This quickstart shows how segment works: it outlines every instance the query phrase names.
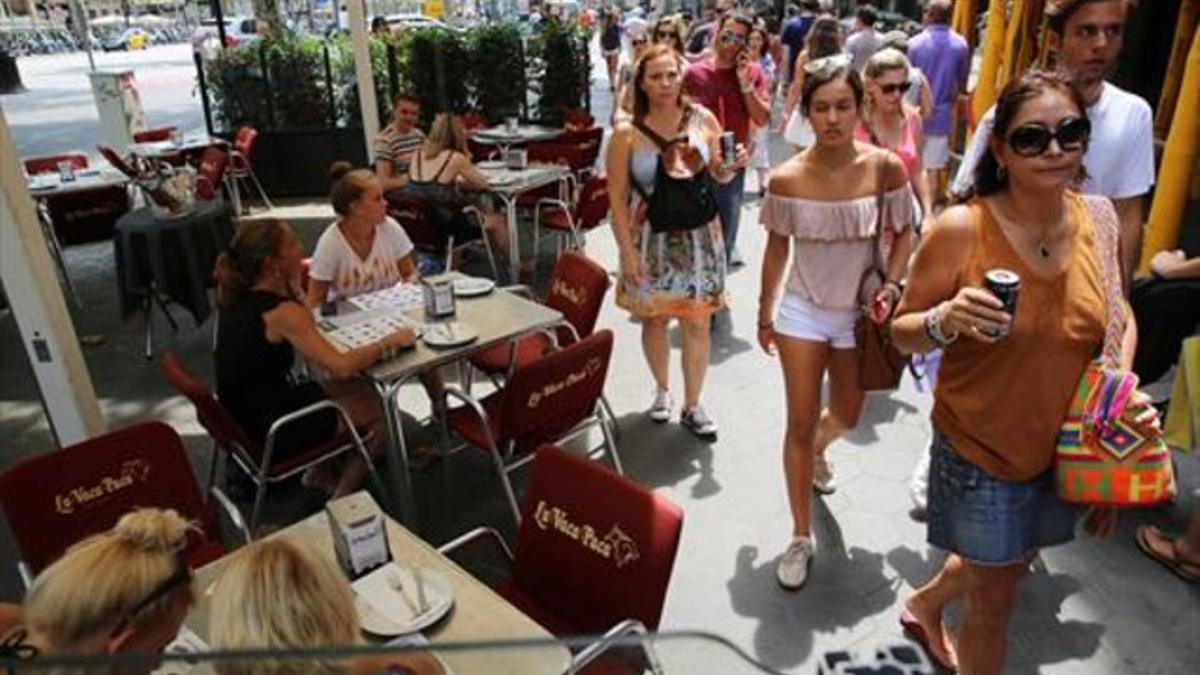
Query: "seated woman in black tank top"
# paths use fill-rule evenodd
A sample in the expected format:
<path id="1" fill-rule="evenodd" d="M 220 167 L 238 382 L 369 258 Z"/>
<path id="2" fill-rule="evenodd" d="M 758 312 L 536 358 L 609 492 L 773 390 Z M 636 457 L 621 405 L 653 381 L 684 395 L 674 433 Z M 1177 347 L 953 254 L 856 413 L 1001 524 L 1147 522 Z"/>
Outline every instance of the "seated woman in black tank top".
<path id="1" fill-rule="evenodd" d="M 467 148 L 467 132 L 457 116 L 447 113 L 441 113 L 436 116 L 424 146 L 414 154 L 404 191 L 424 199 L 430 204 L 436 226 L 459 242 L 478 238 L 478 231 L 461 210 L 467 203 L 455 189 L 459 186 L 471 190 L 482 191 L 488 188 L 488 178 L 472 163 Z M 508 254 L 507 224 L 503 215 L 489 210 L 485 212 L 483 227 L 490 236 L 493 248 L 507 258 Z"/>
<path id="2" fill-rule="evenodd" d="M 394 332 L 376 342 L 343 353 L 336 350 L 317 330 L 312 312 L 301 303 L 298 292 L 303 253 L 296 236 L 284 222 L 271 219 L 242 223 L 229 249 L 218 258 L 216 272 L 221 310 L 215 361 L 218 398 L 248 434 L 261 443 L 277 418 L 332 395 L 358 425 L 373 430 L 376 445 L 386 439 L 378 400 L 366 384 L 350 378 L 396 350 L 412 346 L 416 341 L 411 329 Z M 309 448 L 338 431 L 338 418 L 331 413 L 312 416 L 286 428 L 277 436 L 271 464 Z M 335 498 L 357 490 L 366 474 L 366 466 L 357 454 L 347 462 L 329 490 Z M 341 381 L 328 382 L 325 387 L 314 382 L 295 384 L 291 376 L 295 351 Z"/>

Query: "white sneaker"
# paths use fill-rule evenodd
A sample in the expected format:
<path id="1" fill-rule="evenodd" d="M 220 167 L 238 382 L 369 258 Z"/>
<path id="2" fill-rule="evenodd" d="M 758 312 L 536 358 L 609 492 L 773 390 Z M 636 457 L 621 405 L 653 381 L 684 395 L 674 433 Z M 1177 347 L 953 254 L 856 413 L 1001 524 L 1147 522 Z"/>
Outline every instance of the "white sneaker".
<path id="1" fill-rule="evenodd" d="M 795 537 L 780 559 L 777 568 L 777 581 L 785 590 L 798 590 L 806 583 L 810 563 L 815 551 L 815 540 L 811 537 Z"/>
<path id="2" fill-rule="evenodd" d="M 668 390 L 662 389 L 656 389 L 652 404 L 647 413 L 651 420 L 658 423 L 664 423 L 670 420 L 673 405 L 673 400 Z"/>
<path id="3" fill-rule="evenodd" d="M 823 495 L 829 495 L 836 491 L 836 484 L 833 473 L 832 464 L 826 457 L 826 453 L 817 453 L 814 457 L 813 490 Z"/>
<path id="4" fill-rule="evenodd" d="M 683 410 L 681 414 L 680 423 L 694 434 L 706 440 L 714 440 L 717 438 L 718 428 L 716 424 L 707 414 L 702 406 L 697 405 L 695 407 Z"/>

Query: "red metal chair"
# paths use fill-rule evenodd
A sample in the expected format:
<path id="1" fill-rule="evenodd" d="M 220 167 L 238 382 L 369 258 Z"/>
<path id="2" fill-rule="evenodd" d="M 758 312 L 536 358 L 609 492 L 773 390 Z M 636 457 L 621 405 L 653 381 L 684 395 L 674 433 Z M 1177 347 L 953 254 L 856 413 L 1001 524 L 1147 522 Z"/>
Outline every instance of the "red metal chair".
<path id="1" fill-rule="evenodd" d="M 464 127 L 467 131 L 473 131 L 477 129 L 484 128 L 489 124 L 487 118 L 482 112 L 469 112 L 461 115 L 461 120 Z"/>
<path id="2" fill-rule="evenodd" d="M 473 162 L 478 162 L 494 160 L 499 158 L 500 151 L 498 146 L 491 144 L 481 143 L 469 137 L 467 141 L 468 151 Z"/>
<path id="3" fill-rule="evenodd" d="M 274 209 L 273 205 L 258 179 L 253 169 L 254 154 L 258 132 L 254 127 L 246 125 L 239 128 L 235 135 L 228 170 L 232 183 L 233 205 L 236 212 L 241 214 L 240 182 L 249 179 L 258 192 L 268 209 Z"/>
<path id="4" fill-rule="evenodd" d="M 559 327 L 555 340 L 546 332 L 533 333 L 507 344 L 498 345 L 473 355 L 469 360 L 472 366 L 490 376 L 509 375 L 517 368 L 526 366 L 554 349 L 556 340 L 560 346 L 574 343 L 592 334 L 609 285 L 609 278 L 605 269 L 579 252 L 568 251 L 557 262 L 544 304 L 563 313 L 564 325 Z"/>
<path id="5" fill-rule="evenodd" d="M 534 250 L 538 250 L 541 229 L 544 227 L 558 233 L 559 247 L 560 254 L 564 240 L 571 248 L 583 248 L 583 234 L 603 224 L 608 218 L 610 207 L 606 175 L 591 176 L 583 185 L 574 203 L 552 198 L 543 198 L 538 201 L 534 213 Z"/>
<path id="6" fill-rule="evenodd" d="M 251 533 L 255 532 L 267 489 L 272 484 L 280 482 L 345 453 L 355 451 L 366 461 L 370 474 L 381 494 L 387 494 L 364 444 L 365 434 L 355 427 L 346 411 L 333 400 L 320 401 L 283 416 L 273 423 L 264 442 L 260 444 L 251 438 L 204 384 L 189 371 L 176 354 L 167 351 L 162 358 L 161 367 L 171 386 L 190 400 L 195 407 L 198 420 L 213 440 L 214 453 L 208 476 L 208 486 L 214 485 L 218 459 L 223 456 L 232 458 L 234 462 L 257 486 L 248 528 Z M 282 461 L 272 461 L 276 435 L 287 425 L 325 410 L 333 410 L 339 417 L 345 430 L 329 439 L 314 439 L 314 445 Z"/>
<path id="7" fill-rule="evenodd" d="M 24 158 L 23 162 L 26 173 L 32 176 L 36 174 L 57 172 L 59 162 L 69 162 L 76 171 L 88 168 L 88 160 L 86 156 L 80 153 L 68 153 L 64 154 Z"/>
<path id="8" fill-rule="evenodd" d="M 590 451 L 605 449 L 617 472 L 621 472 L 621 464 L 601 399 L 612 351 L 613 336 L 611 331 L 603 330 L 561 350 L 544 356 L 514 370 L 504 387 L 479 401 L 453 387 L 446 387 L 445 394 L 465 404 L 447 412 L 447 425 L 468 443 L 490 454 L 515 518 L 520 521 L 519 507 L 508 475 L 530 461 L 532 451 L 542 444 L 570 438 L 598 424 L 605 440 L 602 445 Z"/>
<path id="9" fill-rule="evenodd" d="M 132 137 L 134 143 L 141 143 L 160 142 L 170 140 L 172 135 L 177 129 L 173 126 L 156 128 L 134 133 Z"/>
<path id="10" fill-rule="evenodd" d="M 131 426 L 23 461 L 0 476 L 0 502 L 22 559 L 18 566 L 27 584 L 36 573 L 55 560 L 72 544 L 88 536 L 111 528 L 122 515 L 138 507 L 172 508 L 199 526 L 189 537 L 187 556 L 192 566 L 200 566 L 225 554 L 226 550 L 219 537 L 213 500 L 206 500 L 199 489 L 187 452 L 177 432 L 165 423 L 154 421 Z M 236 509 L 218 489 L 210 492 L 248 539 L 248 534 Z"/>
<path id="11" fill-rule="evenodd" d="M 417 250 L 445 257 L 444 264 L 445 271 L 452 271 L 455 254 L 474 246 L 483 245 L 494 278 L 499 278 L 499 270 L 489 239 L 483 228 L 483 215 L 476 207 L 467 205 L 462 208 L 479 229 L 479 238 L 465 241 L 456 241 L 453 235 L 442 232 L 434 226 L 434 221 L 430 214 L 430 205 L 422 197 L 400 190 L 392 190 L 386 194 L 389 215 L 401 225 Z"/>
<path id="12" fill-rule="evenodd" d="M 556 636 L 563 637 L 629 631 L 636 626 L 654 631 L 658 627 L 679 545 L 683 521 L 683 510 L 653 491 L 594 462 L 567 453 L 554 446 L 545 445 L 536 450 L 514 549 L 510 549 L 496 529 L 478 528 L 442 546 L 438 551 L 447 555 L 484 536 L 501 545 L 511 564 L 511 578 L 496 591 Z"/>
<path id="13" fill-rule="evenodd" d="M 580 153 L 578 164 L 572 166 L 578 177 L 582 180 L 594 170 L 603 140 L 604 128 L 599 126 L 593 126 L 589 128 L 574 131 L 568 130 L 565 135 L 557 139 L 558 142 L 576 146 Z"/>
<path id="14" fill-rule="evenodd" d="M 200 199 L 209 200 L 215 198 L 223 182 L 225 173 L 229 160 L 229 153 L 218 147 L 212 146 L 204 150 L 197 172 L 196 188 L 196 196 Z"/>
<path id="15" fill-rule="evenodd" d="M 564 111 L 564 128 L 570 131 L 589 128 L 595 125 L 595 118 L 586 110 L 578 108 L 569 108 Z"/>

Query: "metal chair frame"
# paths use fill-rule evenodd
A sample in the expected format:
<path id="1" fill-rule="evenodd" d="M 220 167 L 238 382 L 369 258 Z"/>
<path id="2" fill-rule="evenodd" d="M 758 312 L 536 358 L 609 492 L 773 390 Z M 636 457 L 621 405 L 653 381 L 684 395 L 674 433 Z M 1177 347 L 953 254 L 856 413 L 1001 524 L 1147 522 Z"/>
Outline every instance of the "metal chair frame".
<path id="1" fill-rule="evenodd" d="M 521 521 L 520 508 L 514 489 L 508 475 L 534 460 L 535 454 L 531 452 L 516 457 L 516 440 L 510 440 L 502 453 L 488 423 L 489 417 L 479 401 L 452 385 L 447 385 L 444 390 L 447 397 L 457 399 L 470 409 L 478 418 L 487 432 L 489 448 L 482 448 L 492 456 L 494 467 L 501 481 L 504 492 L 514 516 L 515 523 L 519 526 Z M 555 439 L 546 439 L 546 442 L 558 443 L 569 440 L 585 432 L 594 426 L 599 426 L 603 437 L 601 445 L 587 449 L 586 454 L 589 458 L 594 458 L 599 450 L 604 450 L 617 473 L 623 475 L 623 470 L 604 404 L 599 398 L 590 416 L 583 419 L 574 427 Z"/>

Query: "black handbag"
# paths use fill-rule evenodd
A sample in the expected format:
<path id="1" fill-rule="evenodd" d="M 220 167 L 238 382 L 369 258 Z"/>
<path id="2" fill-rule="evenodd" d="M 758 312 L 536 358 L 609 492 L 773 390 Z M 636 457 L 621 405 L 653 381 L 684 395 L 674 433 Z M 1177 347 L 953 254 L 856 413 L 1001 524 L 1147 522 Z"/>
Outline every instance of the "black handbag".
<path id="1" fill-rule="evenodd" d="M 657 161 L 653 192 L 648 194 L 633 180 L 634 187 L 647 205 L 647 217 L 652 232 L 659 233 L 692 230 L 706 225 L 719 215 L 714 182 L 706 168 L 687 178 L 679 178 L 669 175 L 663 162 L 663 156 L 672 145 L 683 142 L 682 137 L 668 141 L 651 129 L 640 119 L 635 119 L 632 124 L 659 147 L 660 151 Z M 689 107 L 681 120 L 680 130 L 686 127 L 691 112 Z"/>

